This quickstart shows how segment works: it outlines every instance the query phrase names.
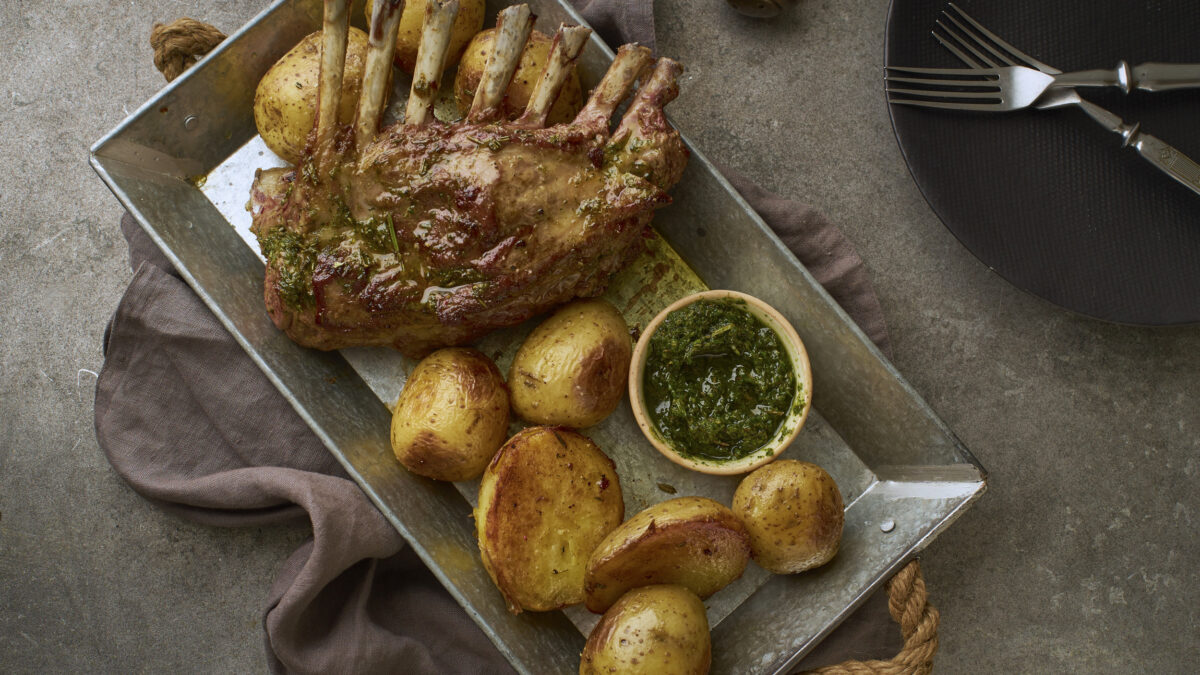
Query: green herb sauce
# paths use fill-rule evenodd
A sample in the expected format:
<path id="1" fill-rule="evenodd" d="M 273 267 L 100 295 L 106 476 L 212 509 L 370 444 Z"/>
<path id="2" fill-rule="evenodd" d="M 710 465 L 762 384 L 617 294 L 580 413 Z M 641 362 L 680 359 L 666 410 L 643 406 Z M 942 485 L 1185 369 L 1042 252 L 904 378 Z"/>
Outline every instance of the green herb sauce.
<path id="1" fill-rule="evenodd" d="M 317 251 L 312 241 L 303 235 L 282 227 L 276 227 L 260 238 L 260 246 L 264 256 L 268 261 L 275 261 L 278 274 L 277 282 L 281 298 L 286 305 L 300 310 L 313 306 L 312 275 Z"/>
<path id="2" fill-rule="evenodd" d="M 363 221 L 355 221 L 349 214 L 348 209 L 346 220 L 354 235 L 360 240 L 372 251 L 377 253 L 400 252 L 390 214 L 385 218 L 372 217 Z M 347 227 L 343 223 L 335 221 L 335 225 L 339 227 Z"/>
<path id="3" fill-rule="evenodd" d="M 377 268 L 376 255 L 392 254 L 391 264 L 410 269 L 427 287 L 440 287 L 445 294 L 461 286 L 470 285 L 472 294 L 478 299 L 487 296 L 491 283 L 484 272 L 469 266 L 427 269 L 422 265 L 411 243 L 401 242 L 392 214 L 374 215 L 365 220 L 356 220 L 341 199 L 334 199 L 328 222 L 313 232 L 301 233 L 282 226 L 275 227 L 258 238 L 263 255 L 278 273 L 276 282 L 282 302 L 290 308 L 300 311 L 312 308 L 315 304 L 313 277 L 319 254 L 335 259 L 333 270 L 343 278 L 343 289 L 350 293 L 349 278 L 362 280 Z M 433 220 L 419 222 L 415 232 L 421 234 L 433 226 Z M 435 309 L 438 292 L 429 295 Z M 319 218 L 319 211 L 308 214 L 310 219 Z"/>
<path id="4" fill-rule="evenodd" d="M 683 456 L 702 461 L 723 462 L 749 457 L 773 439 L 797 400 L 803 400 L 789 355 L 777 333 L 745 309 L 743 300 L 700 300 L 669 314 L 651 337 L 645 366 L 643 396 L 651 420 L 660 436 Z"/>

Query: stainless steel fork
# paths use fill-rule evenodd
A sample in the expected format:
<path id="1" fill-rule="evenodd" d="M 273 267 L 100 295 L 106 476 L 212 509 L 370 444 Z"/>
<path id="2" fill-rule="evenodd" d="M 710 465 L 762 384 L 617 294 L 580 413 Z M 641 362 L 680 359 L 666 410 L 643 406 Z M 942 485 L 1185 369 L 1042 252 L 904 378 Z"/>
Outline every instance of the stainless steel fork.
<path id="1" fill-rule="evenodd" d="M 1160 139 L 1140 131 L 1138 123 L 1128 124 L 1115 114 L 1080 97 L 1073 87 L 1051 88 L 1036 101 L 1036 108 L 1047 109 L 1074 105 L 1079 107 L 1092 118 L 1107 129 L 1122 136 L 1125 146 L 1135 148 L 1142 157 L 1176 180 L 1200 195 L 1200 165 Z M 1059 75 L 1062 71 L 1029 56 L 984 27 L 952 2 L 948 4 L 953 13 L 944 10 L 943 15 L 950 25 L 939 20 L 935 23 L 947 34 L 945 38 L 934 29 L 933 35 L 942 45 L 968 66 L 976 68 L 993 68 L 1018 65 L 1034 68 L 1048 75 Z"/>
<path id="2" fill-rule="evenodd" d="M 889 101 L 918 106 L 971 110 L 1007 111 L 1020 109 L 1031 105 L 1048 89 L 1054 87 L 1116 87 L 1128 94 L 1134 88 L 1150 91 L 1163 91 L 1200 86 L 1200 64 L 1176 64 L 1148 63 L 1132 66 L 1122 60 L 1116 68 L 1088 70 L 1054 75 L 1026 66 L 1010 66 L 986 68 L 927 68 L 888 66 L 886 78 Z"/>

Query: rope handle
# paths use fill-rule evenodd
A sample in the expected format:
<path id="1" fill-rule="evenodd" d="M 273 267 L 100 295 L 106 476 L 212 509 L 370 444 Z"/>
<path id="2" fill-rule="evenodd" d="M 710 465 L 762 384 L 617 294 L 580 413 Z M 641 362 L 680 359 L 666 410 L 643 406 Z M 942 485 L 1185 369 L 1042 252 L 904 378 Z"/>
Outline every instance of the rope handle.
<path id="1" fill-rule="evenodd" d="M 173 80 L 226 38 L 225 34 L 211 25 L 189 18 L 181 18 L 169 24 L 155 24 L 151 30 L 150 43 L 154 51 L 154 64 L 169 82 Z"/>
<path id="2" fill-rule="evenodd" d="M 904 642 L 902 649 L 891 660 L 849 661 L 808 671 L 805 675 L 926 675 L 932 671 L 933 659 L 938 647 L 939 613 L 930 603 L 918 560 L 913 559 L 886 584 L 890 615 L 900 626 Z M 154 65 L 170 82 L 226 38 L 225 34 L 208 24 L 189 18 L 182 18 L 170 24 L 156 24 L 151 31 L 150 43 L 154 51 Z"/>
<path id="3" fill-rule="evenodd" d="M 900 626 L 905 645 L 891 660 L 850 661 L 807 671 L 804 675 L 927 675 L 932 672 L 934 656 L 938 647 L 939 612 L 929 603 L 927 591 L 918 559 L 913 559 L 886 583 L 889 600 L 889 610 L 892 617 Z"/>

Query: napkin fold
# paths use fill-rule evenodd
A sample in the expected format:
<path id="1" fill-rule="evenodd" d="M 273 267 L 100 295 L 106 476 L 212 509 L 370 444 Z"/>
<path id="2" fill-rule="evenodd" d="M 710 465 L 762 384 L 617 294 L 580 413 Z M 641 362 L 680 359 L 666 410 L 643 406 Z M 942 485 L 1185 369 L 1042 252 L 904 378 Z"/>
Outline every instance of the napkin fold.
<path id="1" fill-rule="evenodd" d="M 406 673 L 508 673 L 511 668 L 478 627 L 455 602 L 176 271 L 128 213 L 121 221 L 134 273 L 104 336 L 105 363 L 97 382 L 95 416 L 97 438 L 115 471 L 137 492 L 165 510 L 187 519 L 218 526 L 255 526 L 309 519 L 314 535 L 288 558 L 268 594 L 263 619 L 267 662 L 274 673 L 392 673 L 402 663 Z M 809 207 L 776 196 L 728 171 L 731 182 L 870 337 L 887 351 L 886 323 L 862 261 L 835 225 Z M 801 666 L 891 655 L 901 644 L 881 597 L 875 597 L 828 638 Z M 593 0 L 575 3 L 587 20 L 612 44 L 636 41 L 653 46 L 653 3 L 633 0 Z"/>
<path id="2" fill-rule="evenodd" d="M 638 42 L 656 52 L 654 8 L 653 0 L 571 0 L 572 5 L 607 44 L 614 46 Z"/>

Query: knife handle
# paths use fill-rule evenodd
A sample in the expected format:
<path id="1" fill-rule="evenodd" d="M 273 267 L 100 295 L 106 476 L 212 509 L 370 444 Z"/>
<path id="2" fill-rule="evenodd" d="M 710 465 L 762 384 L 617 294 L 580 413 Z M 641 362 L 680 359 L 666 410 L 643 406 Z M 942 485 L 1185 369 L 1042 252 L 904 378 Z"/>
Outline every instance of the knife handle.
<path id="1" fill-rule="evenodd" d="M 1137 88 L 1149 91 L 1162 91 L 1200 86 L 1200 64 L 1185 64 L 1155 63 L 1142 63 L 1132 69 L 1132 77 L 1133 83 Z"/>
<path id="2" fill-rule="evenodd" d="M 1126 147 L 1133 146 L 1142 157 L 1171 177 L 1200 194 L 1200 165 L 1176 149 L 1154 136 L 1140 132 L 1140 123 L 1129 124 L 1113 113 L 1091 102 L 1076 96 L 1075 103 L 1094 120 L 1109 130 L 1122 136 Z"/>
<path id="3" fill-rule="evenodd" d="M 1062 74 L 1055 78 L 1054 86 L 1082 86 L 1117 87 L 1128 93 L 1135 88 L 1153 92 L 1200 87 L 1200 64 L 1146 63 L 1131 67 L 1126 61 L 1121 60 L 1115 69 L 1101 69 L 1080 71 Z"/>
<path id="4" fill-rule="evenodd" d="M 1134 146 L 1142 156 L 1165 173 L 1194 191 L 1200 194 L 1200 165 L 1173 147 L 1154 136 L 1138 132 L 1135 124 L 1132 132 L 1126 139 L 1126 144 Z"/>

